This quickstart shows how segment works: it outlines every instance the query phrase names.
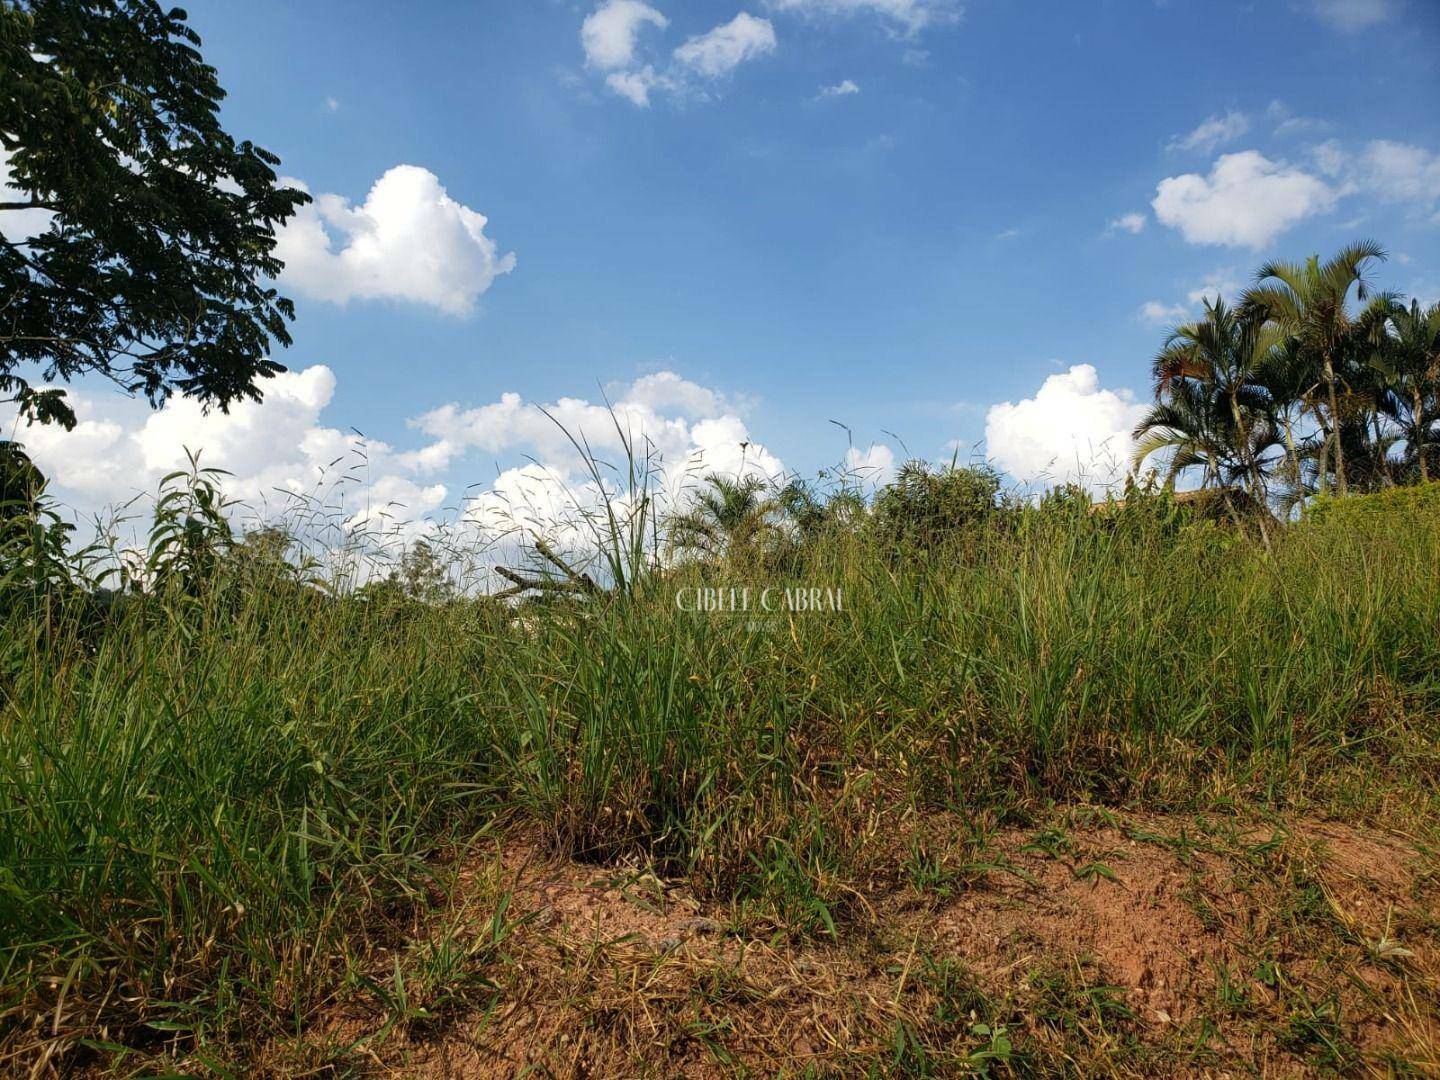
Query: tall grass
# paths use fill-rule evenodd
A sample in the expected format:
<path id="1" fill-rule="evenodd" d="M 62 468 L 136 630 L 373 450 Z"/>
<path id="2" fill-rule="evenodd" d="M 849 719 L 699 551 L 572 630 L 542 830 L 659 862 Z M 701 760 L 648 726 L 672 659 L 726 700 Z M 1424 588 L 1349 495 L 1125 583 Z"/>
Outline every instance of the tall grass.
<path id="1" fill-rule="evenodd" d="M 778 572 L 691 565 L 644 577 L 606 600 L 522 608 L 468 599 L 439 605 L 332 597 L 283 577 L 136 597 L 105 615 L 12 607 L 0 632 L 0 1005 L 11 1049 L 82 1039 L 97 1045 L 299 1030 L 344 981 L 359 929 L 418 904 L 449 858 L 483 830 L 525 828 L 582 859 L 641 854 L 713 895 L 751 904 L 794 933 L 823 933 L 844 915 L 844 882 L 886 856 L 874 820 L 910 808 L 1017 814 L 1043 800 L 1089 799 L 1139 807 L 1299 804 L 1331 794 L 1343 776 L 1411 776 L 1417 800 L 1433 799 L 1440 760 L 1440 520 L 1428 515 L 1292 525 L 1272 555 L 1225 529 L 1176 526 L 1140 507 L 1110 516 L 1059 508 L 1019 512 L 934 550 L 878 551 L 859 533 L 836 532 Z M 679 588 L 746 584 L 840 589 L 843 611 L 699 614 L 676 607 Z"/>

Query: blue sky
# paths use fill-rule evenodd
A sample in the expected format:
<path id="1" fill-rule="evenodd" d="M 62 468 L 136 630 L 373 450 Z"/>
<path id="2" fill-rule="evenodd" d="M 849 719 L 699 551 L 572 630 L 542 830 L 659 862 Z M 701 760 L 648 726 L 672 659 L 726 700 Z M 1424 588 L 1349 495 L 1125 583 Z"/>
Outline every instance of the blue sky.
<path id="1" fill-rule="evenodd" d="M 299 375 L 241 420 L 175 414 L 168 423 L 93 386 L 80 389 L 89 428 L 74 436 L 23 434 L 75 505 L 89 506 L 159 472 L 162 440 L 213 443 L 212 461 L 240 474 L 242 495 L 302 482 L 351 426 L 381 445 L 388 493 L 427 513 L 533 458 L 563 475 L 572 462 L 521 416 L 525 402 L 632 400 L 647 423 L 679 425 L 671 442 L 684 453 L 701 444 L 728 463 L 725 439 L 759 445 L 760 467 L 810 473 L 845 454 L 847 423 L 868 467 L 978 446 L 1023 481 L 1064 474 L 1108 432 L 1117 457 L 1165 325 L 1195 310 L 1205 290 L 1235 290 L 1263 258 L 1330 250 L 1355 236 L 1378 237 L 1394 255 L 1380 276 L 1389 287 L 1440 298 L 1440 7 L 1431 0 L 1056 0 L 828 0 L 360 3 L 191 0 L 190 17 L 227 89 L 226 126 L 282 156 L 282 171 L 325 199 L 285 241 L 295 260 L 281 287 L 298 302 L 294 346 L 280 358 Z"/>

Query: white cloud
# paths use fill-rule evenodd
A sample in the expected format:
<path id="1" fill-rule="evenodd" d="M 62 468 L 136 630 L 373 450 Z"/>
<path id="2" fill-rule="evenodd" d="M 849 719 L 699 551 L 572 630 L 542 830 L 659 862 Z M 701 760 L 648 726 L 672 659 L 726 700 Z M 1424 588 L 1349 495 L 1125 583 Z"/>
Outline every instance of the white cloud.
<path id="1" fill-rule="evenodd" d="M 1317 168 L 1327 177 L 1336 178 L 1353 165 L 1349 154 L 1337 139 L 1329 139 L 1311 147 L 1310 152 Z"/>
<path id="2" fill-rule="evenodd" d="M 54 215 L 51 211 L 40 209 L 25 209 L 21 210 L 0 210 L 0 237 L 18 244 L 47 230 Z M 28 202 L 29 194 L 12 186 L 13 177 L 10 168 L 10 152 L 0 146 L 0 202 Z"/>
<path id="3" fill-rule="evenodd" d="M 655 465 L 657 506 L 661 512 L 687 497 L 704 474 L 755 475 L 777 483 L 786 475 L 783 463 L 752 437 L 732 398 L 666 370 L 614 387 L 612 406 L 571 397 L 536 405 L 511 392 L 480 406 L 443 405 L 410 422 L 423 438 L 406 450 L 325 425 L 323 414 L 335 395 L 336 377 L 328 367 L 317 365 L 266 381 L 264 402 L 239 402 L 226 413 L 205 413 L 193 400 L 174 398 L 157 412 L 131 397 L 72 388 L 70 398 L 80 421 L 71 433 L 54 426 L 19 426 L 12 406 L 5 414 L 8 427 L 51 479 L 57 496 L 82 517 L 154 492 L 164 474 L 186 466 L 185 449 L 201 452 L 201 466 L 227 470 L 220 483 L 228 496 L 242 502 L 235 517 L 273 519 L 301 500 L 329 526 L 406 539 L 432 534 L 444 517 L 450 477 L 441 474 L 484 458 L 512 458 L 493 482 L 474 492 L 458 510 L 473 552 L 517 530 L 546 533 L 574 550 L 584 550 L 588 534 L 581 526 L 585 516 L 627 497 L 619 474 L 597 490 L 569 436 L 574 436 L 601 460 L 624 467 L 627 438 L 635 455 Z M 893 464 L 887 448 L 875 447 L 859 463 L 883 471 Z"/>
<path id="4" fill-rule="evenodd" d="M 893 451 L 888 445 L 881 443 L 873 443 L 863 451 L 853 446 L 848 449 L 845 459 L 845 470 L 847 475 L 867 486 L 877 486 L 885 484 L 893 477 L 895 470 L 895 456 Z"/>
<path id="5" fill-rule="evenodd" d="M 653 63 L 636 64 L 636 35 L 647 22 L 663 28 L 669 23 L 658 11 L 636 0 L 609 0 L 584 20 L 581 34 L 589 68 L 606 71 L 605 82 L 609 90 L 640 108 L 648 108 L 658 92 L 678 97 L 707 95 L 702 83 L 717 80 L 733 72 L 742 63 L 776 51 L 777 39 L 771 22 L 742 12 L 729 21 L 691 38 L 673 50 L 670 63 L 659 71 Z"/>
<path id="6" fill-rule="evenodd" d="M 719 78 L 729 73 L 742 63 L 775 51 L 776 39 L 772 24 L 767 20 L 741 12 L 732 21 L 717 26 L 705 34 L 693 37 L 675 50 L 674 55 L 678 62 L 708 78 Z"/>
<path id="7" fill-rule="evenodd" d="M 1145 410 L 1130 391 L 1101 389 L 1095 367 L 1079 363 L 1063 373 L 1049 376 L 1034 396 L 1016 403 L 1006 402 L 992 406 L 987 413 L 985 433 L 987 457 L 1021 482 L 1078 482 L 1098 491 L 1124 480 L 1133 446 L 1131 432 Z"/>
<path id="8" fill-rule="evenodd" d="M 434 173 L 413 165 L 395 165 L 375 182 L 362 205 L 353 206 L 343 196 L 322 193 L 279 230 L 276 253 L 286 264 L 280 280 L 303 294 L 342 305 L 352 299 L 394 299 L 426 304 L 456 315 L 467 314 L 497 276 L 510 273 L 515 267 L 515 254 L 500 254 L 496 242 L 484 233 L 488 218 L 451 198 Z M 302 189 L 305 185 L 288 179 L 283 182 Z"/>
<path id="9" fill-rule="evenodd" d="M 1395 201 L 1412 201 L 1424 204 L 1440 200 L 1440 156 L 1421 147 L 1389 140 L 1377 140 L 1368 143 L 1361 154 L 1359 163 L 1360 183 L 1372 189 L 1383 198 Z"/>
<path id="10" fill-rule="evenodd" d="M 1394 0 L 1313 0 L 1313 9 L 1320 19 L 1333 27 L 1346 32 L 1355 32 L 1366 29 L 1389 19 L 1395 12 Z"/>
<path id="11" fill-rule="evenodd" d="M 624 403 L 644 407 L 658 413 L 673 409 L 684 416 L 698 417 L 715 416 L 735 411 L 735 407 L 717 391 L 688 380 L 668 369 L 641 376 L 621 391 L 619 399 Z"/>
<path id="12" fill-rule="evenodd" d="M 340 108 L 340 103 L 338 99 L 333 96 L 327 96 L 322 103 L 323 112 L 332 113 L 338 112 Z"/>
<path id="13" fill-rule="evenodd" d="M 1199 284 L 1189 290 L 1187 294 L 1187 300 L 1192 305 L 1199 305 L 1206 301 L 1213 304 L 1219 297 L 1231 301 L 1242 288 L 1242 284 L 1235 275 L 1236 271 L 1232 268 L 1212 272 L 1204 277 Z"/>
<path id="14" fill-rule="evenodd" d="M 433 441 L 402 459 L 416 469 L 443 469 L 469 450 L 477 449 L 487 454 L 522 452 L 566 473 L 579 469 L 581 459 L 569 436 L 579 437 L 598 452 L 611 455 L 624 450 L 622 431 L 649 442 L 664 460 L 668 471 L 681 463 L 706 468 L 728 468 L 740 443 L 750 438 L 733 405 L 720 394 L 667 370 L 641 377 L 617 391 L 610 406 L 566 396 L 543 406 L 525 402 L 518 393 L 506 393 L 497 401 L 466 409 L 454 402 L 429 411 L 410 423 Z M 733 447 L 725 442 L 725 433 L 733 435 Z"/>
<path id="15" fill-rule="evenodd" d="M 655 88 L 665 88 L 670 84 L 665 77 L 657 75 L 652 66 L 647 65 L 638 71 L 624 72 L 612 72 L 606 78 L 606 85 L 616 94 L 625 98 L 638 107 L 647 109 L 650 104 L 650 91 Z"/>
<path id="16" fill-rule="evenodd" d="M 890 22 L 908 34 L 914 34 L 933 23 L 957 21 L 963 13 L 963 5 L 956 0 L 768 0 L 768 6 L 775 11 L 796 13 L 816 18 L 853 16 L 859 14 L 873 14 Z"/>
<path id="17" fill-rule="evenodd" d="M 1286 103 L 1278 99 L 1271 101 L 1266 111 L 1267 118 L 1275 125 L 1273 133 L 1276 137 L 1283 137 L 1324 131 L 1330 128 L 1331 124 L 1318 118 L 1294 115 Z"/>
<path id="18" fill-rule="evenodd" d="M 1339 193 L 1324 181 L 1296 167 L 1271 161 L 1254 149 L 1220 156 L 1207 176 L 1186 174 L 1161 180 L 1152 206 L 1159 221 L 1178 230 L 1191 243 L 1262 248 L 1298 221 L 1333 208 Z"/>
<path id="19" fill-rule="evenodd" d="M 1244 113 L 1232 110 L 1221 116 L 1211 116 L 1186 135 L 1178 136 L 1169 143 L 1167 148 L 1173 151 L 1190 151 L 1208 154 L 1219 146 L 1232 142 L 1247 133 L 1250 128 L 1250 120 Z"/>
<path id="20" fill-rule="evenodd" d="M 1155 326 L 1168 326 L 1184 320 L 1191 312 L 1187 305 L 1177 303 L 1168 305 L 1158 300 L 1150 300 L 1143 303 L 1135 316 L 1141 321 Z"/>
<path id="21" fill-rule="evenodd" d="M 1138 320 L 1152 325 L 1168 327 L 1198 317 L 1201 313 L 1203 304 L 1207 302 L 1213 304 L 1219 297 L 1231 302 L 1242 286 L 1233 268 L 1212 271 L 1186 292 L 1186 302 L 1165 303 L 1159 300 L 1150 300 L 1141 305 L 1136 314 Z"/>
<path id="22" fill-rule="evenodd" d="M 1144 230 L 1148 220 L 1145 214 L 1137 212 L 1131 212 L 1111 220 L 1107 226 L 1107 233 L 1127 232 L 1133 235 L 1138 234 Z"/>
<path id="23" fill-rule="evenodd" d="M 1410 204 L 1421 213 L 1430 215 L 1440 200 L 1440 154 L 1420 146 L 1392 140 L 1372 140 L 1356 150 L 1349 148 L 1336 139 L 1329 139 L 1310 148 L 1316 168 L 1332 180 L 1340 194 L 1366 193 L 1384 201 Z"/>
<path id="24" fill-rule="evenodd" d="M 662 29 L 669 25 L 666 17 L 654 8 L 637 0 L 607 0 L 583 20 L 580 35 L 588 65 L 602 71 L 628 67 L 633 63 L 638 35 L 643 26 L 652 25 Z"/>
<path id="25" fill-rule="evenodd" d="M 860 94 L 860 86 L 852 80 L 847 78 L 836 84 L 823 86 L 818 93 L 821 98 L 834 98 Z"/>
<path id="26" fill-rule="evenodd" d="M 569 551 L 583 554 L 594 543 L 590 525 L 609 503 L 621 518 L 633 508 L 620 476 L 606 478 L 603 489 L 596 487 L 571 436 L 597 458 L 626 469 L 626 454 L 654 465 L 654 511 L 661 514 L 688 499 L 705 474 L 752 475 L 777 484 L 785 476 L 784 464 L 755 440 L 721 394 L 667 371 L 636 379 L 610 406 L 567 397 L 542 406 L 526 403 L 516 394 L 504 394 L 499 401 L 466 410 L 451 404 L 423 415 L 413 424 L 436 440 L 415 455 L 443 464 L 473 448 L 489 453 L 522 453 L 533 462 L 503 471 L 494 483 L 467 503 L 465 518 L 495 536 L 520 532 L 543 535 Z"/>
<path id="27" fill-rule="evenodd" d="M 531 463 L 502 471 L 487 489 L 471 497 L 465 509 L 466 518 L 484 530 L 503 535 L 516 532 L 526 535 L 539 535 L 555 539 L 558 528 L 563 524 L 569 526 L 565 539 L 572 542 L 580 538 L 574 534 L 577 496 L 570 474 L 543 464 Z"/>
<path id="28" fill-rule="evenodd" d="M 716 472 L 728 475 L 754 474 L 771 481 L 780 481 L 785 471 L 783 464 L 762 445 L 753 441 L 745 424 L 735 414 L 701 419 L 690 426 L 690 443 L 683 457 L 667 461 L 667 482 L 671 490 L 676 491 L 688 487 L 696 476 Z"/>
<path id="29" fill-rule="evenodd" d="M 324 498 L 343 474 L 365 464 L 349 488 L 344 517 L 375 512 L 396 498 L 407 504 L 392 515 L 418 518 L 441 507 L 447 490 L 442 483 L 416 484 L 402 474 L 389 445 L 321 424 L 320 416 L 333 397 L 337 380 L 328 366 L 316 365 L 299 371 L 285 372 L 264 383 L 264 402 L 240 401 L 227 412 L 206 412 L 192 399 L 175 397 L 157 411 L 132 398 L 72 389 L 68 396 L 80 421 L 71 433 L 52 425 L 17 426 L 12 432 L 54 484 L 62 500 L 81 514 L 92 514 L 154 492 L 164 475 L 187 467 L 186 449 L 199 452 L 202 467 L 220 468 L 231 474 L 221 479 L 226 493 L 258 513 L 285 509 L 296 498 Z"/>
<path id="30" fill-rule="evenodd" d="M 264 384 L 265 401 L 234 404 L 228 413 L 206 412 L 191 398 L 176 397 L 159 410 L 149 413 L 141 427 L 130 437 L 139 452 L 144 475 L 159 475 L 185 465 L 185 448 L 204 449 L 207 464 L 233 471 L 240 490 L 232 493 L 247 499 L 261 493 L 267 474 L 273 474 L 277 466 L 283 471 L 306 456 L 296 449 L 315 436 L 313 431 L 321 411 L 332 399 L 336 383 L 334 372 L 321 364 L 296 372 L 284 372 Z M 277 450 L 282 458 L 296 451 L 300 456 L 287 461 L 277 461 Z"/>
<path id="31" fill-rule="evenodd" d="M 138 478 L 139 458 L 134 448 L 125 446 L 126 428 L 117 419 L 101 410 L 87 397 L 71 393 L 66 397 L 77 416 L 76 428 L 68 432 L 56 425 L 25 425 L 16 420 L 12 404 L 5 403 L 6 436 L 22 444 L 53 485 L 61 487 L 72 503 L 86 512 L 101 508 L 97 501 L 108 497 L 121 503 L 144 488 L 131 488 Z"/>

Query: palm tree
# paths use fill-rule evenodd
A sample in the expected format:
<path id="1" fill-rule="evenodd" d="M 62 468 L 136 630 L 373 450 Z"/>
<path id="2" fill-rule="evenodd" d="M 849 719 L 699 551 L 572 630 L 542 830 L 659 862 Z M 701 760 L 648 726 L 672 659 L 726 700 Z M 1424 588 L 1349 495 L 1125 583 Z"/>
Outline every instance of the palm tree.
<path id="1" fill-rule="evenodd" d="M 1387 292 L 1374 297 L 1355 319 L 1350 369 L 1352 399 L 1357 405 L 1342 427 L 1342 432 L 1348 432 L 1358 448 L 1351 462 L 1363 460 L 1365 486 L 1371 488 L 1395 486 L 1395 465 L 1390 456 L 1391 449 L 1403 439 L 1387 423 L 1387 400 L 1391 394 L 1393 378 L 1388 358 L 1393 349 L 1391 326 L 1393 318 L 1406 310 L 1395 295 Z M 1352 464 L 1350 480 L 1355 481 L 1355 469 Z"/>
<path id="2" fill-rule="evenodd" d="M 832 530 L 854 525 L 864 517 L 866 505 L 863 495 L 852 487 L 846 487 L 828 493 L 799 478 L 794 478 L 777 494 L 776 505 L 790 524 L 799 540 L 809 542 Z"/>
<path id="3" fill-rule="evenodd" d="M 1406 445 L 1407 464 L 1416 469 L 1422 482 L 1430 480 L 1430 462 L 1440 448 L 1440 433 L 1435 430 L 1436 419 L 1440 419 L 1440 302 L 1424 310 L 1418 301 L 1413 300 L 1409 308 L 1399 307 L 1388 316 L 1390 332 L 1385 338 L 1377 363 L 1383 387 L 1378 403 L 1379 410 L 1399 428 Z"/>
<path id="4" fill-rule="evenodd" d="M 1136 444 L 1132 464 L 1137 468 L 1146 460 L 1157 453 L 1168 452 L 1165 482 L 1171 485 L 1184 471 L 1201 469 L 1201 489 L 1208 490 L 1222 486 L 1224 464 L 1229 452 L 1223 430 L 1227 422 L 1225 417 L 1216 411 L 1216 399 L 1197 383 L 1188 381 L 1172 385 L 1147 411 L 1133 431 Z"/>
<path id="5" fill-rule="evenodd" d="M 753 556 L 776 527 L 777 501 L 765 494 L 768 482 L 754 474 L 733 477 L 711 472 L 703 478 L 703 486 L 694 493 L 691 507 L 670 519 L 669 542 L 678 550 L 696 552 L 710 558 L 735 558 Z"/>
<path id="6" fill-rule="evenodd" d="M 1268 388 L 1260 376 L 1270 362 L 1276 334 L 1261 315 L 1241 314 L 1220 300 L 1206 301 L 1204 318 L 1174 328 L 1153 363 L 1157 402 L 1136 427 L 1136 465 L 1160 450 L 1170 450 L 1169 481 L 1186 469 L 1203 469 L 1202 487 L 1218 486 L 1233 514 L 1237 514 L 1233 493 L 1238 488 L 1257 515 L 1262 537 L 1269 542 L 1266 480 L 1273 463 L 1269 454 L 1281 442 Z"/>
<path id="7" fill-rule="evenodd" d="M 1332 450 L 1337 487 L 1342 494 L 1347 490 L 1347 473 L 1341 428 L 1344 418 L 1341 398 L 1349 393 L 1347 379 L 1356 368 L 1357 321 L 1347 309 L 1352 289 L 1358 301 L 1370 299 L 1370 286 L 1365 275 L 1372 263 L 1386 259 L 1385 251 L 1374 241 L 1358 241 L 1347 246 L 1324 264 L 1314 255 L 1303 264 L 1280 261 L 1268 262 L 1257 271 L 1256 284 L 1243 295 L 1242 310 L 1265 319 L 1296 338 L 1303 356 L 1314 368 L 1324 389 L 1324 407 L 1312 407 L 1327 447 Z M 1395 303 L 1392 294 L 1381 294 L 1371 300 L 1371 308 L 1389 308 Z M 1329 464 L 1323 457 L 1319 465 L 1321 487 L 1325 486 Z"/>
<path id="8" fill-rule="evenodd" d="M 1296 338 L 1286 337 L 1272 343 L 1255 372 L 1255 381 L 1268 396 L 1270 414 L 1282 437 L 1285 456 L 1285 477 L 1287 488 L 1282 503 L 1287 512 L 1304 499 L 1307 493 L 1302 462 L 1308 454 L 1308 448 L 1297 439 L 1296 424 L 1310 407 L 1320 386 Z"/>

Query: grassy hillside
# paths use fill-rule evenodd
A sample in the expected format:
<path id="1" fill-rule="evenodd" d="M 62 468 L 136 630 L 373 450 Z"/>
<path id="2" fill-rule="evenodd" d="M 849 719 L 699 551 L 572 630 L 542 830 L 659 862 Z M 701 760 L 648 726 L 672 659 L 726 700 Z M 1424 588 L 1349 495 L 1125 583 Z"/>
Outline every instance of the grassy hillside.
<path id="1" fill-rule="evenodd" d="M 340 599 L 254 566 L 112 604 L 11 603 L 0 638 L 0 1016 L 11 1061 L 107 1062 L 122 1069 L 161 1057 L 244 1070 L 262 1047 L 303 1038 L 335 1002 L 358 995 L 388 1002 L 384 1035 L 493 985 L 484 966 L 508 931 L 506 904 L 491 902 L 471 951 L 425 962 L 478 978 L 445 980 L 444 1002 L 406 1003 L 399 961 L 373 976 L 376 942 L 394 944 L 452 900 L 456 872 L 472 854 L 520 837 L 546 855 L 602 866 L 637 866 L 728 912 L 738 932 L 790 947 L 839 942 L 870 916 L 877 881 L 961 885 L 895 822 L 950 821 L 954 829 L 1031 827 L 1074 805 L 1134 814 L 1304 815 L 1403 830 L 1424 845 L 1440 843 L 1440 515 L 1418 500 L 1404 513 L 1321 513 L 1288 528 L 1271 554 L 1234 531 L 1182 518 L 1166 500 L 1134 498 L 1121 511 L 1095 516 L 1062 501 L 984 519 L 938 543 L 877 547 L 868 533 L 831 531 L 781 565 L 699 564 L 647 578 L 632 594 L 522 608 L 464 599 L 427 604 L 384 593 Z M 742 585 L 838 589 L 841 611 L 704 613 L 679 610 L 677 589 Z M 866 1065 L 887 1073 L 919 1069 L 888 1048 Z"/>

